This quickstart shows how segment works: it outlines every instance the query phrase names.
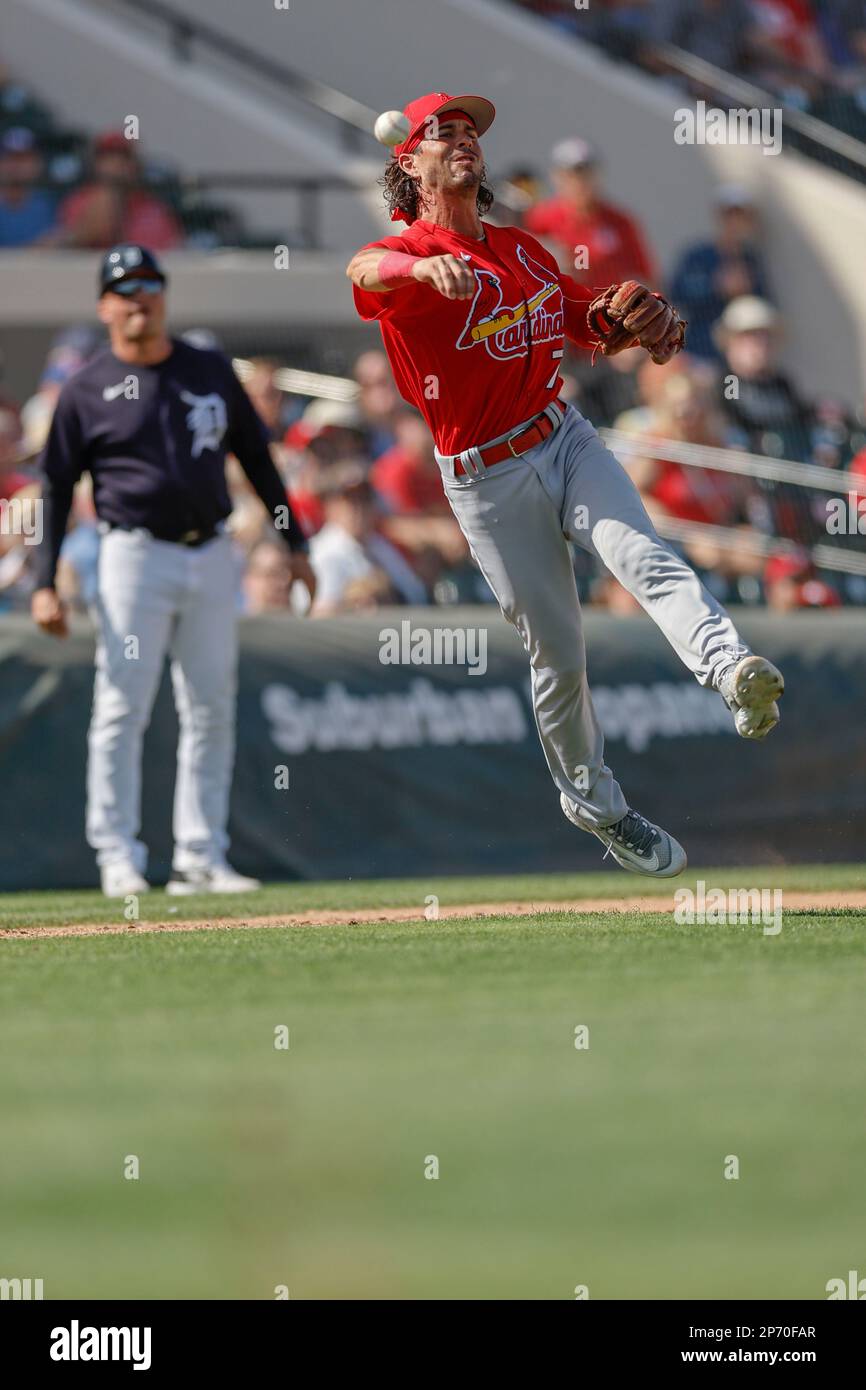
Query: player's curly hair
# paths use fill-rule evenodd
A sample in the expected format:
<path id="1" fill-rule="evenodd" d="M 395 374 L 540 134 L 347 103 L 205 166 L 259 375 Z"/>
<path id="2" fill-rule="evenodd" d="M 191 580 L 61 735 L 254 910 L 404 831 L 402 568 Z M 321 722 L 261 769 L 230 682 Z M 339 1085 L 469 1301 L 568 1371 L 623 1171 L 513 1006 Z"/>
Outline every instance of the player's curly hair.
<path id="1" fill-rule="evenodd" d="M 383 186 L 385 199 L 390 213 L 397 211 L 407 214 L 410 222 L 418 216 L 419 194 L 419 182 L 402 169 L 396 159 L 392 158 L 388 163 L 382 177 L 379 181 Z M 481 178 L 476 197 L 476 202 L 479 215 L 484 215 L 494 203 L 494 193 L 486 184 L 487 172 L 486 167 L 482 167 Z"/>

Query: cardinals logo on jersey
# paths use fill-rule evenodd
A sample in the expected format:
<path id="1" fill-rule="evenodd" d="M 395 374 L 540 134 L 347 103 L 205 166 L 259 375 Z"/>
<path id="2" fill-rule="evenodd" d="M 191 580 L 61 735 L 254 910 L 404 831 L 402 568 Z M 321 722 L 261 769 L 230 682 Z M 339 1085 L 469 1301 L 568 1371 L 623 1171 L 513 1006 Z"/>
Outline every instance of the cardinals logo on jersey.
<path id="1" fill-rule="evenodd" d="M 487 269 L 474 269 L 477 287 L 467 319 L 456 345 L 461 351 L 482 344 L 490 355 L 500 361 L 527 355 L 530 341 L 535 345 L 562 338 L 564 331 L 564 312 L 561 288 L 551 271 L 530 257 L 519 243 L 515 249 L 518 259 L 538 285 L 537 291 L 513 306 L 505 305 L 500 277 Z"/>

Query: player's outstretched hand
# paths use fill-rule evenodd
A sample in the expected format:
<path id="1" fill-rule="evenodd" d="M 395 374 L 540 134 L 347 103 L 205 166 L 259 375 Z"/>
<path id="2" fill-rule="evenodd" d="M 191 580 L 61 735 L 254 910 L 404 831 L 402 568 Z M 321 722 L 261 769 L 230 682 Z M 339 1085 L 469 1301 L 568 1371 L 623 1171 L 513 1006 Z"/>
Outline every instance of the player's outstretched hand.
<path id="1" fill-rule="evenodd" d="M 294 551 L 290 557 L 292 583 L 297 580 L 308 590 L 310 601 L 310 607 L 312 607 L 316 590 L 316 577 L 307 555 L 300 551 Z"/>
<path id="2" fill-rule="evenodd" d="M 65 605 L 59 598 L 55 590 L 50 587 L 35 590 L 31 599 L 31 614 L 34 621 L 44 632 L 59 638 L 68 637 L 68 628 Z"/>
<path id="3" fill-rule="evenodd" d="M 448 254 L 418 259 L 413 269 L 414 278 L 420 282 L 429 284 L 447 299 L 468 299 L 474 296 L 476 289 L 475 275 L 466 263 L 449 252 Z"/>

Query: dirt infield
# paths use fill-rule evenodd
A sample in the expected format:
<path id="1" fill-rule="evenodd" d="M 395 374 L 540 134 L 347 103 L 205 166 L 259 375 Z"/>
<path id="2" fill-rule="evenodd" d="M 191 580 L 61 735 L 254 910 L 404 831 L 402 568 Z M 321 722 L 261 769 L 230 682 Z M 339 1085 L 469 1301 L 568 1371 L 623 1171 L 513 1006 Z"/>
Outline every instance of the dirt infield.
<path id="1" fill-rule="evenodd" d="M 424 908 L 395 907 L 272 915 L 239 919 L 223 918 L 112 923 L 0 928 L 0 938 L 22 938 L 216 930 L 244 930 L 254 928 L 279 928 L 309 926 L 360 925 L 395 922 L 423 922 L 427 920 Z M 555 912 L 571 912 L 579 916 L 642 912 L 671 913 L 675 906 L 673 897 L 629 897 L 546 901 L 510 901 L 441 906 L 436 920 L 514 916 L 523 917 Z M 866 908 L 866 891 L 830 891 L 819 892 L 784 892 L 783 911 L 851 909 Z"/>

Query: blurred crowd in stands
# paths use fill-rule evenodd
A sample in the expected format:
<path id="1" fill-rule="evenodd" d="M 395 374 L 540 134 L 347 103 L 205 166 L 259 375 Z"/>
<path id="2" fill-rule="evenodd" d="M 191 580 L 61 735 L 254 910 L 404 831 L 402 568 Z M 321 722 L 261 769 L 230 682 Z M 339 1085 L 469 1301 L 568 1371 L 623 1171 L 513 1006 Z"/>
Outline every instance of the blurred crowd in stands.
<path id="1" fill-rule="evenodd" d="M 108 130 L 93 136 L 67 125 L 37 95 L 6 72 L 0 62 L 0 250 L 20 247 L 105 249 L 121 240 L 139 241 L 160 252 L 183 246 L 207 250 L 217 245 L 238 244 L 247 234 L 232 208 L 208 201 L 194 179 L 183 178 L 173 164 L 149 156 L 132 130 Z"/>
<path id="2" fill-rule="evenodd" d="M 273 456 L 285 482 L 288 496 L 309 537 L 312 562 L 318 578 L 315 616 L 387 605 L 491 601 L 489 590 L 469 559 L 467 548 L 445 500 L 427 426 L 397 395 L 387 360 L 380 350 L 363 352 L 354 364 L 355 398 L 304 400 L 279 389 L 280 361 L 266 357 L 238 362 L 240 374 L 270 438 Z M 0 506 L 25 507 L 39 496 L 38 462 L 62 384 L 104 343 L 98 330 L 84 325 L 59 333 L 50 349 L 37 391 L 21 407 L 0 392 Z M 304 591 L 291 591 L 286 550 L 236 459 L 229 457 L 227 468 L 233 511 L 229 524 L 238 555 L 238 605 L 248 614 L 299 607 Z M 58 592 L 75 607 L 85 610 L 94 599 L 99 545 L 99 530 L 86 474 L 76 489 L 72 518 L 58 568 Z M 0 612 L 26 608 L 31 590 L 34 550 L 22 528 L 0 527 Z M 181 335 L 195 346 L 220 346 L 206 329 Z"/>
<path id="3" fill-rule="evenodd" d="M 182 245 L 184 238 L 182 227 L 166 202 L 141 186 L 142 175 L 135 143 L 119 132 L 106 132 L 95 140 L 85 179 L 62 198 L 38 185 L 44 174 L 44 160 L 36 133 L 26 126 L 9 126 L 0 136 L 0 175 L 5 181 L 0 193 L 0 247 L 58 247 L 104 249 L 122 239 L 149 245 L 160 252 Z"/>
<path id="4" fill-rule="evenodd" d="M 608 55 L 634 63 L 698 95 L 704 87 L 682 77 L 664 47 L 670 44 L 728 73 L 745 78 L 775 96 L 788 107 L 800 109 L 861 139 L 866 139 L 866 8 L 862 0 L 588 0 L 513 0 L 522 7 L 543 15 L 559 28 L 603 48 Z"/>
<path id="5" fill-rule="evenodd" d="M 572 401 L 597 427 L 617 430 L 616 448 L 655 518 L 735 528 L 724 549 L 705 540 L 684 547 L 710 588 L 726 602 L 790 601 L 790 584 L 775 589 L 775 577 L 798 575 L 802 605 L 866 602 L 866 578 L 856 574 L 825 575 L 819 584 L 809 549 L 827 538 L 827 498 L 831 492 L 694 467 L 664 457 L 662 442 L 732 450 L 836 470 L 842 495 L 866 474 L 866 402 L 847 403 L 831 396 L 812 399 L 782 366 L 786 330 L 768 270 L 760 212 L 746 187 L 727 183 L 717 188 L 711 237 L 679 248 L 666 268 L 632 210 L 613 206 L 605 194 L 603 166 L 598 152 L 582 139 L 568 138 L 553 147 L 549 173 L 552 197 L 534 169 L 515 169 L 498 185 L 495 215 L 525 225 L 549 247 L 563 270 L 589 289 L 635 278 L 665 289 L 688 322 L 687 351 L 666 368 L 656 367 L 639 348 L 608 359 L 573 354 L 566 359 L 566 391 Z M 760 553 L 761 535 L 795 542 L 797 552 L 767 561 Z M 863 548 L 863 536 L 847 537 L 852 548 Z"/>
<path id="6" fill-rule="evenodd" d="M 721 528 L 682 538 L 683 549 L 711 589 L 726 601 L 792 609 L 866 602 L 866 577 L 816 569 L 810 547 L 827 538 L 827 496 L 863 495 L 866 514 L 866 426 L 834 401 L 807 402 L 775 362 L 783 327 L 769 301 L 747 293 L 727 302 L 713 336 L 720 359 L 686 353 L 666 368 L 656 367 L 639 348 L 589 367 L 585 356 L 566 359 L 563 394 L 599 424 L 618 431 L 616 447 L 660 529 L 669 519 Z M 395 604 L 492 602 L 492 596 L 471 558 L 444 496 L 429 431 L 421 418 L 398 397 L 384 352 L 371 347 L 351 367 L 356 392 L 348 399 L 304 399 L 281 389 L 283 363 L 274 358 L 243 359 L 236 366 L 267 430 L 288 496 L 310 539 L 311 559 L 319 584 L 313 616 L 352 612 Z M 0 509 L 39 497 L 38 460 L 61 386 L 102 343 L 95 328 L 78 326 L 56 336 L 36 392 L 21 407 L 0 392 Z M 229 524 L 238 556 L 238 607 L 252 615 L 281 610 L 302 611 L 302 590 L 291 588 L 286 552 L 237 460 L 228 459 L 233 512 Z M 683 444 L 737 449 L 813 462 L 839 475 L 833 493 L 682 464 L 674 456 Z M 99 536 L 86 475 L 78 487 L 58 573 L 58 590 L 73 606 L 85 611 L 94 598 Z M 30 599 L 34 550 L 13 527 L 0 527 L 0 611 L 25 610 Z M 618 614 L 636 612 L 634 600 L 584 552 L 574 548 L 575 574 L 582 600 Z M 761 541 L 778 536 L 794 543 L 784 555 L 763 555 Z M 219 346 L 204 329 L 182 335 L 199 346 Z M 729 372 L 737 375 L 740 397 L 728 400 L 723 386 Z M 866 553 L 866 537 L 846 538 Z"/>
<path id="7" fill-rule="evenodd" d="M 786 324 L 767 267 L 760 212 L 744 186 L 719 187 L 710 238 L 675 248 L 665 264 L 631 210 L 614 207 L 605 194 L 603 161 L 591 146 L 577 136 L 556 144 L 546 172 L 519 167 L 497 181 L 493 220 L 524 225 L 554 252 L 563 270 L 591 288 L 635 277 L 667 290 L 689 324 L 687 351 L 666 368 L 656 367 L 639 348 L 609 359 L 568 352 L 563 365 L 563 394 L 598 427 L 616 430 L 616 447 L 661 531 L 673 524 L 721 528 L 674 539 L 721 600 L 790 609 L 866 603 L 866 575 L 816 567 L 812 547 L 828 541 L 827 498 L 866 494 L 866 403 L 814 397 L 782 367 Z M 267 428 L 288 494 L 306 529 L 319 582 L 315 613 L 328 615 L 385 605 L 493 601 L 445 501 L 427 427 L 398 396 L 384 353 L 373 347 L 359 355 L 336 399 L 304 399 L 281 388 L 283 361 L 259 357 L 241 364 L 242 379 Z M 138 147 L 120 132 L 106 132 L 86 147 L 64 148 L 44 107 L 0 74 L 0 246 L 103 248 L 121 239 L 144 242 L 158 252 L 189 243 L 188 230 L 159 182 L 144 183 Z M 530 7 L 579 32 L 591 20 L 597 40 L 612 24 L 649 65 L 648 36 L 666 37 L 726 65 L 741 64 L 767 82 L 801 30 L 797 58 L 840 80 L 866 71 L 863 0 L 809 6 L 808 0 L 595 0 L 585 11 L 553 0 L 532 0 Z M 7 398 L 0 379 L 0 504 L 38 496 L 37 461 L 61 386 L 103 342 L 97 329 L 78 326 L 62 331 L 51 345 L 37 389 L 25 403 Z M 238 559 L 238 603 L 247 614 L 295 608 L 301 597 L 290 586 L 285 554 L 236 460 L 228 461 Z M 99 535 L 85 479 L 77 490 L 73 521 L 62 553 L 58 587 L 72 603 L 85 610 L 94 594 Z M 683 464 L 682 450 L 708 447 L 820 466 L 839 479 L 833 491 Z M 26 607 L 33 550 L 7 528 L 0 528 L 0 610 Z M 574 569 L 582 601 L 620 614 L 634 611 L 634 600 L 577 548 Z M 66 167 L 68 190 L 61 196 L 37 185 L 49 162 L 54 185 Z M 866 554 L 866 536 L 833 536 L 833 544 Z M 784 553 L 766 556 L 768 537 L 789 542 Z M 219 347 L 200 329 L 184 336 L 202 345 Z"/>
<path id="8" fill-rule="evenodd" d="M 635 64 L 692 97 L 719 95 L 707 79 L 684 73 L 672 58 L 670 46 L 762 88 L 789 110 L 802 110 L 866 142 L 866 0 L 510 0 L 579 39 L 598 45 L 610 57 Z M 141 241 L 160 252 L 180 246 L 207 249 L 220 245 L 265 245 L 270 239 L 249 229 L 236 209 L 210 200 L 195 178 L 184 177 L 171 163 L 150 157 L 130 131 L 110 130 L 94 136 L 67 127 L 37 95 L 14 79 L 0 64 L 0 248 L 61 246 L 102 249 L 122 240 Z M 827 149 L 809 152 L 865 180 L 866 169 Z M 633 259 L 638 271 L 650 265 L 638 240 Z M 304 244 L 305 233 L 296 228 L 280 232 L 291 243 Z M 797 132 L 786 125 L 786 139 L 797 144 Z M 630 237 L 632 228 L 623 223 L 619 234 Z"/>

